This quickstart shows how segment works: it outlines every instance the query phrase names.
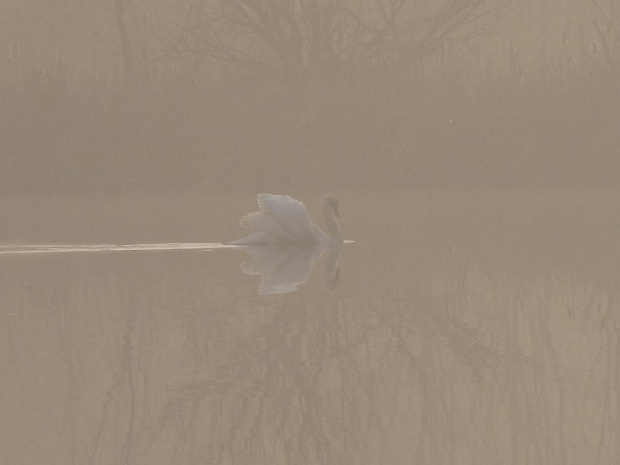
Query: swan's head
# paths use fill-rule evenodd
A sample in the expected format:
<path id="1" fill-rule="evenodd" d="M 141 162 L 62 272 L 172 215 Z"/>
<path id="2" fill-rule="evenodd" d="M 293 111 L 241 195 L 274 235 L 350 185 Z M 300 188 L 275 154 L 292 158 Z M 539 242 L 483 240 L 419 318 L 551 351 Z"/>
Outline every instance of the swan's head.
<path id="1" fill-rule="evenodd" d="M 329 210 L 333 211 L 336 217 L 339 217 L 339 213 L 338 209 L 339 205 L 337 197 L 334 194 L 328 193 L 323 196 L 322 203 L 322 205 L 324 210 Z"/>

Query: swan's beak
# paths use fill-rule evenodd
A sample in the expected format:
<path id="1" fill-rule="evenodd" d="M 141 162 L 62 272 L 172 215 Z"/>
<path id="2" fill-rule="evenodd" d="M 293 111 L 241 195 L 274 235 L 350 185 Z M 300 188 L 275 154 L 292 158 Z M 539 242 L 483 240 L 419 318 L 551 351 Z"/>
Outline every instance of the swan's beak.
<path id="1" fill-rule="evenodd" d="M 335 206 L 334 208 L 334 212 L 336 216 L 337 217 L 339 218 L 340 217 L 339 213 L 338 206 Z"/>

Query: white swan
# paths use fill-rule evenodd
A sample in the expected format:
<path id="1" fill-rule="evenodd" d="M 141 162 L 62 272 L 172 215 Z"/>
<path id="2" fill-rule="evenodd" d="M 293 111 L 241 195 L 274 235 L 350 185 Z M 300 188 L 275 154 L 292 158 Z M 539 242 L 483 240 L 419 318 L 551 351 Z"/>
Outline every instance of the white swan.
<path id="1" fill-rule="evenodd" d="M 342 244 L 343 240 L 341 231 L 338 221 L 338 199 L 332 194 L 325 194 L 322 199 L 322 213 L 327 226 L 328 235 L 324 233 L 313 223 L 307 210 L 303 203 L 286 195 L 275 195 L 263 193 L 256 196 L 261 211 L 250 213 L 242 217 L 239 223 L 242 227 L 255 231 L 252 235 L 230 242 L 234 245 L 256 245 L 261 244 L 276 245 L 280 244 L 323 243 Z"/>

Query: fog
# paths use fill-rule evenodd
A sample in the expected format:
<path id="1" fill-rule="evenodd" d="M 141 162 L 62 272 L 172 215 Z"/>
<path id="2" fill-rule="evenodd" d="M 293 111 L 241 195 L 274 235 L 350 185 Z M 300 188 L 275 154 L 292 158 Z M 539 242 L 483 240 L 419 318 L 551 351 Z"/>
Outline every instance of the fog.
<path id="1" fill-rule="evenodd" d="M 228 2 L 111 0 L 107 1 L 4 1 L 0 34 L 1 161 L 0 190 L 6 193 L 54 193 L 196 191 L 231 189 L 268 190 L 402 187 L 489 187 L 608 186 L 617 184 L 618 56 L 617 12 L 612 1 L 541 2 L 537 4 L 495 1 L 406 2 L 402 0 L 261 2 L 242 0 Z"/>
<path id="2" fill-rule="evenodd" d="M 620 11 L 614 0 L 551 0 L 532 2 L 492 0 L 3 0 L 0 10 L 0 314 L 0 463 L 46 464 L 313 464 L 616 464 L 620 455 L 619 343 L 620 245 Z M 230 243 L 247 236 L 247 245 Z M 261 192 L 293 197 L 263 197 Z"/>

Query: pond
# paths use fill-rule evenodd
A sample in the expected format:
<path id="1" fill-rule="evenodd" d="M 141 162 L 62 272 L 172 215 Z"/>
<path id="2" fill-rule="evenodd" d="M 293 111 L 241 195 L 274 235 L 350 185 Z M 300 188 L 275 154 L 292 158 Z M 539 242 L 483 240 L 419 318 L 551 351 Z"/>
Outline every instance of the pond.
<path id="1" fill-rule="evenodd" d="M 254 251 L 221 245 L 244 234 L 238 217 L 256 208 L 255 193 L 114 197 L 3 198 L 0 202 L 0 303 L 1 331 L 0 448 L 10 463 L 171 464 L 513 464 L 616 463 L 620 454 L 620 193 L 613 191 L 392 192 L 388 191 L 339 192 L 341 227 L 348 242 L 336 251 L 294 248 Z M 320 225 L 319 193 L 296 193 Z"/>

